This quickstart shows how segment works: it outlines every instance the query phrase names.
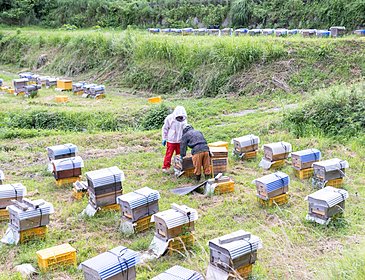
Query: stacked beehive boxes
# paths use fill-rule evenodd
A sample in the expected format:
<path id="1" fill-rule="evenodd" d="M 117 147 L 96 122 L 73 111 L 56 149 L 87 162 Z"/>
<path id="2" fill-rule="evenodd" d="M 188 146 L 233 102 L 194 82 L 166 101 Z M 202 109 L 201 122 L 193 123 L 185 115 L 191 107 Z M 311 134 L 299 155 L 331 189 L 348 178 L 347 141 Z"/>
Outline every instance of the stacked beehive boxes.
<path id="1" fill-rule="evenodd" d="M 309 204 L 308 213 L 306 217 L 307 220 L 316 222 L 320 224 L 327 224 L 335 217 L 343 213 L 345 206 L 345 201 L 349 196 L 346 190 L 336 188 L 328 186 L 313 193 L 307 196 L 308 204 Z"/>
<path id="2" fill-rule="evenodd" d="M 290 179 L 288 175 L 282 172 L 278 171 L 278 172 L 267 175 L 257 179 L 254 181 L 256 185 L 257 191 L 257 196 L 261 204 L 270 206 L 275 203 L 279 205 L 288 202 L 288 196 L 287 192 L 289 187 Z"/>
<path id="3" fill-rule="evenodd" d="M 255 158 L 257 155 L 258 145 L 260 141 L 259 137 L 251 134 L 252 135 L 248 135 L 233 139 L 234 148 L 233 153 L 236 156 L 241 159 L 248 159 Z"/>
<path id="4" fill-rule="evenodd" d="M 50 203 L 42 199 L 32 201 L 24 198 L 21 202 L 13 200 L 13 204 L 7 207 L 9 214 L 9 228 L 13 234 L 15 243 L 26 241 L 36 236 L 40 237 L 44 237 L 47 231 L 47 226 L 50 222 L 50 215 L 54 213 L 53 205 Z"/>
<path id="5" fill-rule="evenodd" d="M 225 147 L 210 147 L 211 159 L 212 171 L 214 177 L 220 173 L 224 173 L 227 172 L 228 162 L 228 149 Z"/>
<path id="6" fill-rule="evenodd" d="M 77 146 L 71 143 L 66 144 L 58 145 L 47 147 L 47 151 L 49 160 L 57 160 L 67 158 L 75 157 L 77 154 L 78 150 Z"/>
<path id="7" fill-rule="evenodd" d="M 292 147 L 290 143 L 284 142 L 278 142 L 274 143 L 268 144 L 263 145 L 264 153 L 264 157 L 261 161 L 259 165 L 265 169 L 275 168 L 279 168 L 282 167 L 285 163 L 285 159 L 287 159 L 289 155 L 292 150 Z"/>
<path id="8" fill-rule="evenodd" d="M 109 206 L 116 206 L 118 210 L 119 207 L 117 203 L 117 197 L 122 194 L 122 182 L 125 179 L 124 174 L 118 167 L 115 166 L 98 170 L 89 172 L 86 173 L 87 183 L 88 181 L 89 204 L 95 209 L 97 209 Z"/>
<path id="9" fill-rule="evenodd" d="M 24 91 L 25 96 L 28 97 L 34 97 L 38 94 L 38 90 L 41 89 L 41 86 L 36 84 L 33 84 L 25 86 Z"/>
<path id="10" fill-rule="evenodd" d="M 82 172 L 82 168 L 84 167 L 84 163 L 81 157 L 79 156 L 75 156 L 77 157 L 67 158 L 63 158 L 56 160 L 52 160 L 51 162 L 53 169 L 53 173 L 57 183 L 59 186 L 64 184 L 73 183 L 79 180 L 81 176 Z"/>
<path id="11" fill-rule="evenodd" d="M 173 167 L 174 169 L 175 175 L 179 176 L 183 175 L 189 177 L 194 175 L 194 167 L 191 154 L 187 154 L 182 160 L 181 157 L 182 156 L 178 155 L 174 156 L 173 163 Z"/>
<path id="12" fill-rule="evenodd" d="M 43 272 L 60 267 L 71 266 L 77 266 L 76 253 L 76 249 L 71 246 L 69 243 L 64 244 L 40 250 L 36 252 L 37 256 L 38 266 Z"/>
<path id="13" fill-rule="evenodd" d="M 207 180 L 205 187 L 205 194 L 222 194 L 234 192 L 234 182 L 230 177 L 226 176 L 224 176 L 220 173 L 214 178 Z"/>
<path id="14" fill-rule="evenodd" d="M 57 80 L 58 79 L 49 77 L 47 78 L 46 78 L 45 82 L 46 88 L 49 88 L 57 86 Z"/>
<path id="15" fill-rule="evenodd" d="M 313 163 L 318 162 L 321 158 L 321 153 L 319 150 L 315 149 L 308 149 L 300 151 L 294 152 L 291 154 L 292 160 L 292 165 L 296 176 L 301 179 L 306 179 L 311 177 L 313 173 L 313 169 L 312 167 Z"/>
<path id="16" fill-rule="evenodd" d="M 122 224 L 125 222 L 131 223 L 134 229 L 134 232 L 140 232 L 149 229 L 151 224 L 151 216 L 159 211 L 159 207 L 158 202 L 160 198 L 160 195 L 158 191 L 146 187 L 134 191 L 117 197 L 117 201 L 120 206 L 122 214 Z"/>
<path id="17" fill-rule="evenodd" d="M 168 269 L 164 272 L 158 275 L 151 279 L 152 280 L 204 280 L 204 277 L 199 273 L 195 271 L 176 265 Z"/>
<path id="18" fill-rule="evenodd" d="M 16 184 L 9 184 L 1 185 L 0 190 L 0 221 L 7 220 L 9 216 L 8 212 L 7 207 L 8 206 L 12 205 L 12 200 L 22 201 L 27 192 L 26 187 L 21 184 L 22 183 L 18 183 Z M 1 173 L 0 176 L 1 178 Z"/>
<path id="19" fill-rule="evenodd" d="M 252 270 L 252 264 L 254 264 L 257 259 L 257 250 L 262 248 L 262 244 L 260 238 L 242 230 L 240 230 L 209 241 L 210 255 L 210 261 L 206 277 L 207 280 L 226 279 L 247 279 Z M 232 278 L 231 275 L 235 275 Z"/>
<path id="20" fill-rule="evenodd" d="M 104 98 L 105 96 L 105 86 L 103 85 L 98 85 L 90 87 L 89 91 L 89 95 L 87 97 L 93 98 L 96 99 Z"/>
<path id="21" fill-rule="evenodd" d="M 340 187 L 343 183 L 343 179 L 345 176 L 345 171 L 349 166 L 347 161 L 336 158 L 328 160 L 313 163 L 313 174 L 312 183 L 314 187 L 318 188 L 322 188 L 326 185 L 336 187 Z"/>
<path id="22" fill-rule="evenodd" d="M 84 93 L 84 89 L 83 88 L 85 84 L 86 86 L 86 82 L 80 82 L 72 84 L 72 90 L 75 95 L 82 95 Z"/>
<path id="23" fill-rule="evenodd" d="M 29 81 L 30 80 L 26 78 L 23 78 L 19 79 L 14 79 L 13 82 L 14 93 L 15 95 L 24 94 L 26 91 L 26 86 L 28 85 Z"/>
<path id="24" fill-rule="evenodd" d="M 85 280 L 100 280 L 104 279 L 117 280 L 132 280 L 136 279 L 136 270 L 135 266 L 140 262 L 138 253 L 123 246 L 119 246 L 81 263 L 81 265 L 84 275 Z"/>
<path id="25" fill-rule="evenodd" d="M 168 248 L 169 252 L 171 253 L 175 251 L 181 251 L 185 248 L 191 247 L 194 243 L 194 239 L 193 232 L 195 228 L 194 225 L 195 222 L 198 218 L 198 214 L 196 210 L 183 205 L 172 204 L 171 209 L 157 213 L 152 216 L 152 222 L 155 222 L 155 238 L 161 241 L 166 244 L 166 247 L 164 248 L 162 254 Z"/>

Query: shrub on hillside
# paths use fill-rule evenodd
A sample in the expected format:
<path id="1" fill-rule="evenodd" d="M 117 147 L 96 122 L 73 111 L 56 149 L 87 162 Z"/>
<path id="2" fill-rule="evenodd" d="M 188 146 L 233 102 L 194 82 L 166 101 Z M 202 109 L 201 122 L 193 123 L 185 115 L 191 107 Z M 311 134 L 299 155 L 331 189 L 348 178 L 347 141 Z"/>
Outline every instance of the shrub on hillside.
<path id="1" fill-rule="evenodd" d="M 290 128 L 297 136 L 301 136 L 313 133 L 321 133 L 332 136 L 351 137 L 364 132 L 365 124 L 365 90 L 365 84 L 361 84 L 350 88 L 339 87 L 327 92 L 320 92 L 314 96 L 301 107 L 288 113 L 286 117 L 286 121 Z"/>
<path id="2" fill-rule="evenodd" d="M 141 123 L 143 129 L 148 130 L 157 129 L 161 128 L 163 124 L 166 117 L 170 112 L 169 108 L 165 105 L 161 104 L 150 109 L 145 115 Z"/>

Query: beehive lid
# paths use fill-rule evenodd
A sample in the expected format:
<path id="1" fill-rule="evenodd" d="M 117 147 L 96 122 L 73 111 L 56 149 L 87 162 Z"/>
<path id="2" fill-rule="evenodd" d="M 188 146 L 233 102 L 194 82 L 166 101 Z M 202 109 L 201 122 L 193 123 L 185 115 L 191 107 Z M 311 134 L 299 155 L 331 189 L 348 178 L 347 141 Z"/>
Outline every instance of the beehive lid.
<path id="1" fill-rule="evenodd" d="M 226 249 L 229 253 L 232 260 L 244 255 L 258 250 L 262 248 L 262 243 L 259 237 L 256 236 L 242 230 L 241 230 L 219 237 L 209 241 L 209 246 L 213 244 L 218 247 Z"/>
<path id="2" fill-rule="evenodd" d="M 52 247 L 37 251 L 36 253 L 38 257 L 39 257 L 42 259 L 47 259 L 51 258 L 55 256 L 76 252 L 76 249 L 71 246 L 70 244 L 66 243 L 64 244 Z"/>
<path id="3" fill-rule="evenodd" d="M 199 273 L 195 271 L 177 265 L 170 268 L 164 272 L 151 279 L 153 280 L 204 280 L 203 276 Z"/>
<path id="4" fill-rule="evenodd" d="M 172 209 L 171 209 L 157 213 L 153 215 L 151 221 L 154 222 L 154 218 L 157 217 L 165 221 L 166 225 L 168 229 L 174 228 L 181 225 L 186 224 L 190 222 L 195 221 L 198 219 L 198 214 L 196 210 L 188 207 L 186 205 L 182 205 L 172 204 Z"/>
<path id="5" fill-rule="evenodd" d="M 266 147 L 272 150 L 273 154 L 279 154 L 288 153 L 292 151 L 292 147 L 290 143 L 286 142 L 277 142 L 275 143 L 265 144 L 263 145 L 264 149 Z"/>
<path id="6" fill-rule="evenodd" d="M 313 163 L 313 167 L 317 167 L 316 166 L 324 168 L 326 172 L 337 170 L 339 170 L 349 168 L 349 165 L 347 161 L 346 160 L 342 160 L 337 158 L 333 158 L 333 159 Z"/>
<path id="7" fill-rule="evenodd" d="M 326 187 L 315 192 L 311 194 L 306 197 L 307 200 L 314 200 L 323 201 L 327 203 L 329 207 L 333 207 L 333 206 L 338 204 L 347 199 L 349 196 L 347 191 L 343 189 L 340 189 L 329 186 Z"/>
<path id="8" fill-rule="evenodd" d="M 297 152 L 292 152 L 292 156 L 295 155 L 299 157 L 300 157 L 301 161 L 304 162 L 308 162 L 318 160 L 320 160 L 321 156 L 321 152 L 317 149 L 305 149 L 307 150 L 295 151 Z"/>
<path id="9" fill-rule="evenodd" d="M 233 142 L 239 142 L 241 147 L 246 147 L 252 145 L 259 144 L 260 140 L 259 137 L 252 134 L 248 135 L 246 135 L 241 137 L 235 138 L 234 137 Z"/>
<path id="10" fill-rule="evenodd" d="M 81 168 L 84 167 L 84 163 L 81 157 L 80 156 L 76 156 L 76 157 L 60 159 L 56 160 L 52 160 L 51 163 L 53 164 L 55 171 L 59 171 L 70 170 L 77 168 Z"/>
<path id="11" fill-rule="evenodd" d="M 27 208 L 29 209 L 24 210 L 14 205 L 7 206 L 8 211 L 14 213 L 19 220 L 24 220 L 37 217 L 44 215 L 54 214 L 54 209 L 52 204 L 42 199 L 38 199 L 38 200 L 31 201 L 34 205 L 38 205 L 37 206 L 36 208 L 32 207 Z"/>
<path id="12" fill-rule="evenodd" d="M 263 183 L 261 184 L 268 185 L 274 183 L 278 183 L 276 184 L 280 187 L 284 186 L 289 185 L 290 181 L 290 180 L 289 176 L 286 173 L 279 171 L 276 172 L 271 174 L 266 175 L 255 180 L 254 179 L 255 184 L 257 182 Z"/>
<path id="13" fill-rule="evenodd" d="M 114 166 L 113 167 L 101 169 L 99 170 L 87 172 L 85 175 L 93 184 L 94 188 L 95 188 L 106 185 L 124 181 L 125 179 L 123 171 L 121 171 L 118 167 Z"/>
<path id="14" fill-rule="evenodd" d="M 29 79 L 25 78 L 20 78 L 22 79 L 14 79 L 13 82 L 16 83 L 25 83 L 29 82 Z"/>
<path id="15" fill-rule="evenodd" d="M 20 183 L 15 183 L 17 184 L 9 184 L 1 185 L 0 188 L 0 199 L 4 198 L 8 198 L 21 197 L 25 196 L 27 193 L 26 187 Z M 0 171 L 0 178 L 2 181 L 4 178 L 5 177 L 1 177 L 1 172 L 3 171 Z"/>
<path id="16" fill-rule="evenodd" d="M 47 149 L 48 153 L 52 153 L 55 156 L 67 154 L 72 153 L 76 153 L 78 150 L 77 146 L 71 143 L 66 143 L 68 144 L 64 144 L 47 147 Z"/>
<path id="17" fill-rule="evenodd" d="M 145 187 L 123 195 L 117 197 L 117 201 L 120 205 L 123 201 L 128 203 L 131 209 L 134 209 L 141 206 L 146 205 L 160 199 L 160 195 L 159 192 L 148 187 Z"/>
<path id="18" fill-rule="evenodd" d="M 82 265 L 88 267 L 97 272 L 101 279 L 107 279 L 120 273 L 121 272 L 126 270 L 134 266 L 140 262 L 138 253 L 123 246 L 120 246 L 115 248 L 83 262 Z"/>
<path id="19" fill-rule="evenodd" d="M 26 79 L 32 78 L 34 74 L 30 72 L 23 72 L 25 73 L 20 73 L 19 76 L 21 78 L 28 78 Z"/>

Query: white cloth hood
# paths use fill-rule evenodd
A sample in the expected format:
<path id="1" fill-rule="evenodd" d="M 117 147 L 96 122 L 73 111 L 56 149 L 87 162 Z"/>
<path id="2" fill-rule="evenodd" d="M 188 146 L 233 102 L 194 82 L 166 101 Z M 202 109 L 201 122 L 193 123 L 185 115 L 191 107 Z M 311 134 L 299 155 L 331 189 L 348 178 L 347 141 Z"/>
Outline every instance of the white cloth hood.
<path id="1" fill-rule="evenodd" d="M 182 106 L 177 106 L 174 110 L 173 114 L 172 112 L 174 118 L 178 117 L 179 116 L 183 116 L 185 121 L 186 117 L 187 119 L 187 114 L 185 108 Z"/>

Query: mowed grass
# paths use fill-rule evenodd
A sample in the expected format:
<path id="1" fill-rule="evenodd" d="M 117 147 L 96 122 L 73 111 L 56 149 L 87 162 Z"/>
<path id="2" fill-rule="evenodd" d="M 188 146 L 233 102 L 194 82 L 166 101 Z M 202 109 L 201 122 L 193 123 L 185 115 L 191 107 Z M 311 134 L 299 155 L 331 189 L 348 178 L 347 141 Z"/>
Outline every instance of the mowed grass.
<path id="1" fill-rule="evenodd" d="M 87 204 L 87 198 L 77 202 L 71 196 L 71 186 L 57 188 L 51 173 L 47 172 L 46 146 L 71 142 L 79 147 L 79 154 L 85 161 L 84 172 L 115 165 L 125 171 L 126 179 L 123 185 L 124 193 L 146 186 L 159 190 L 161 194 L 160 210 L 169 209 L 171 203 L 185 204 L 198 210 L 200 216 L 196 224 L 196 244 L 193 249 L 182 256 L 164 257 L 137 266 L 137 279 L 149 279 L 170 267 L 177 264 L 205 273 L 209 260 L 208 240 L 242 228 L 262 238 L 264 248 L 258 253 L 259 259 L 254 266 L 252 279 L 364 279 L 365 222 L 364 218 L 365 174 L 364 166 L 365 150 L 360 139 L 353 139 L 343 143 L 322 136 L 306 138 L 296 138 L 281 124 L 284 113 L 289 109 L 285 105 L 301 102 L 303 96 L 277 94 L 268 98 L 264 96 L 185 99 L 164 97 L 167 106 L 184 105 L 188 112 L 189 121 L 206 136 L 208 141 L 229 141 L 234 137 L 252 133 L 261 137 L 261 144 L 284 140 L 292 143 L 294 150 L 316 147 L 321 150 L 324 159 L 337 157 L 348 160 L 350 164 L 344 186 L 349 192 L 344 219 L 325 227 L 306 222 L 307 202 L 303 199 L 313 191 L 309 180 L 301 181 L 295 178 L 289 161 L 282 170 L 291 176 L 289 205 L 270 208 L 261 208 L 255 197 L 256 190 L 251 180 L 271 172 L 259 169 L 258 164 L 263 154 L 261 150 L 257 159 L 247 162 L 236 161 L 230 154 L 228 174 L 235 180 L 236 191 L 232 194 L 206 197 L 197 194 L 178 197 L 171 193 L 171 189 L 194 182 L 188 178 L 177 179 L 172 175 L 162 175 L 161 168 L 164 150 L 160 143 L 160 130 L 142 131 L 138 128 L 107 132 L 93 131 L 77 132 L 56 130 L 47 135 L 43 130 L 27 139 L 18 138 L 0 140 L 0 167 L 6 174 L 6 183 L 22 182 L 27 187 L 32 199 L 42 198 L 53 203 L 56 211 L 52 216 L 47 239 L 14 246 L 1 245 L 0 250 L 0 279 L 17 279 L 21 277 L 12 270 L 15 265 L 27 263 L 37 266 L 35 251 L 67 242 L 77 249 L 77 259 L 78 263 L 120 245 L 142 252 L 147 250 L 154 234 L 153 230 L 134 236 L 126 236 L 119 232 L 120 212 L 102 212 L 91 218 L 81 217 L 80 214 Z M 146 110 L 153 105 L 148 105 L 145 97 L 138 97 L 115 88 L 108 88 L 108 94 L 105 100 L 92 100 L 70 95 L 71 103 L 60 105 L 53 101 L 56 92 L 52 90 L 41 90 L 38 97 L 32 100 L 5 94 L 0 96 L 0 107 L 3 112 L 19 112 L 37 109 L 53 111 L 94 112 L 111 112 L 133 117 L 138 110 Z M 82 272 L 74 268 L 65 268 L 37 275 L 35 279 L 83 279 Z M 0 75 L 7 84 L 16 76 L 10 71 Z M 2 222 L 0 235 L 4 235 L 7 225 Z"/>

